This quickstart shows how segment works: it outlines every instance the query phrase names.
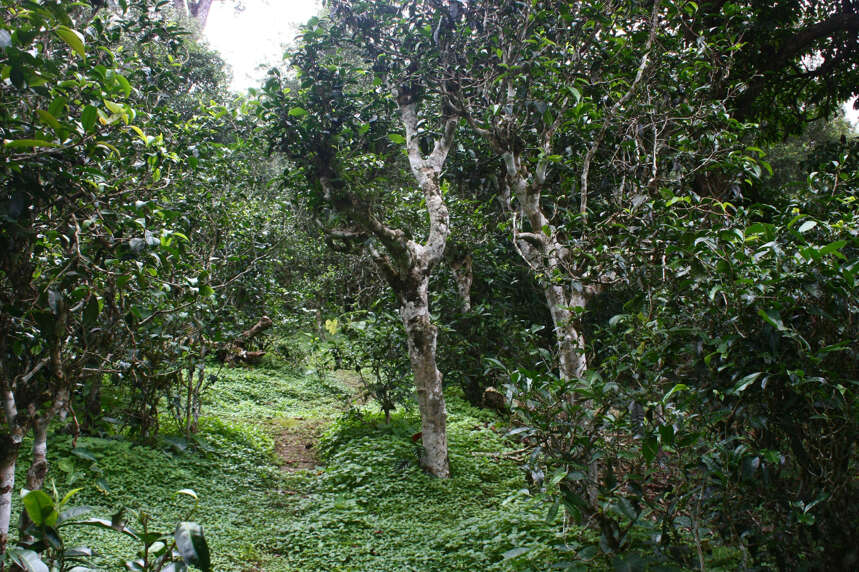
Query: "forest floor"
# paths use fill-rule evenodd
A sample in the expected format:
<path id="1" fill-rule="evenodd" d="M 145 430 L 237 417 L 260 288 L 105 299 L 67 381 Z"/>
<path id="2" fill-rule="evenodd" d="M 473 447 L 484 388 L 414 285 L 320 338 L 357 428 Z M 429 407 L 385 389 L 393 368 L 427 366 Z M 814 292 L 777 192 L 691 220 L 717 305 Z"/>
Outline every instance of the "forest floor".
<path id="1" fill-rule="evenodd" d="M 155 444 L 141 445 L 128 438 L 128 430 L 106 423 L 98 433 L 79 437 L 75 450 L 71 436 L 59 430 L 50 438 L 51 477 L 60 493 L 81 487 L 71 504 L 93 506 L 92 516 L 109 517 L 124 506 L 131 527 L 140 513 L 148 515 L 150 529 L 168 532 L 186 517 L 194 502 L 176 491 L 193 488 L 200 502 L 190 519 L 202 524 L 211 549 L 214 571 L 261 571 L 514 570 L 545 569 L 561 552 L 574 553 L 586 545 L 580 531 L 546 521 L 547 505 L 527 494 L 521 470 L 512 462 L 494 454 L 516 447 L 504 438 L 505 424 L 494 413 L 469 406 L 455 387 L 448 390 L 450 456 L 453 478 L 444 481 L 430 477 L 418 467 L 419 450 L 410 437 L 420 429 L 416 411 L 398 411 L 387 425 L 377 408 L 361 399 L 358 382 L 345 372 L 319 372 L 303 363 L 294 365 L 271 361 L 257 367 L 213 370 L 218 379 L 205 398 L 199 433 L 190 441 L 170 432 L 171 419 L 162 416 L 162 436 Z M 90 565 L 96 570 L 123 570 L 122 561 L 134 558 L 140 547 L 118 533 L 82 527 L 61 530 L 66 546 L 88 545 L 97 552 Z M 22 459 L 18 482 L 23 482 L 26 459 Z M 579 569 L 589 569 L 587 561 L 578 561 Z"/>
<path id="2" fill-rule="evenodd" d="M 322 420 L 299 418 L 284 418 L 278 419 L 274 426 L 275 451 L 280 459 L 280 468 L 285 471 L 311 470 L 316 468 L 319 464 L 316 453 L 316 448 L 322 432 L 329 424 Z"/>

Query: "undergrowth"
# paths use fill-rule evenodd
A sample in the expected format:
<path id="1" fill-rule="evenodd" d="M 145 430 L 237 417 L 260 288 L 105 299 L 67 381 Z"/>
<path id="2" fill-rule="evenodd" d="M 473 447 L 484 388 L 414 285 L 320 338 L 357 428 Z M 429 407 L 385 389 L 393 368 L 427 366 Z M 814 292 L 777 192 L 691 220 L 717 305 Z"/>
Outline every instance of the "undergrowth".
<path id="1" fill-rule="evenodd" d="M 304 491 L 297 502 L 287 501 L 283 506 L 291 514 L 279 530 L 278 541 L 271 548 L 285 553 L 286 569 L 369 570 L 510 570 L 543 569 L 555 556 L 548 543 L 561 544 L 558 522 L 545 522 L 545 507 L 534 503 L 523 491 L 524 482 L 515 464 L 499 455 L 508 447 L 494 427 L 491 414 L 468 406 L 459 395 L 448 399 L 449 413 L 448 430 L 452 479 L 442 481 L 426 474 L 418 467 L 418 446 L 412 439 L 420 424 L 415 416 L 395 415 L 388 426 L 380 415 L 370 416 L 355 411 L 333 424 L 319 445 L 328 468 L 317 478 L 294 487 Z"/>
<path id="2" fill-rule="evenodd" d="M 546 509 L 528 496 L 520 470 L 502 454 L 509 448 L 495 414 L 469 406 L 455 390 L 448 396 L 450 457 L 453 479 L 441 480 L 428 476 L 418 467 L 419 443 L 412 440 L 420 425 L 416 413 L 397 413 L 388 425 L 375 407 L 348 402 L 353 390 L 333 376 L 323 379 L 318 371 L 299 371 L 270 360 L 262 368 L 218 370 L 219 379 L 206 398 L 199 434 L 189 442 L 169 432 L 170 419 L 162 419 L 163 437 L 154 445 L 137 445 L 120 433 L 78 437 L 77 442 L 60 427 L 50 441 L 51 478 L 61 493 L 80 486 L 73 505 L 91 505 L 94 516 L 109 517 L 123 506 L 152 514 L 155 526 L 169 530 L 188 508 L 188 498 L 174 493 L 181 489 L 194 489 L 201 500 L 195 519 L 203 525 L 217 571 L 368 570 L 514 570 L 545 569 L 574 530 L 565 535 L 558 522 L 546 523 Z M 291 419 L 321 420 L 330 424 L 317 448 L 320 470 L 282 473 L 274 441 Z M 120 534 L 79 527 L 66 540 L 67 547 L 84 543 L 98 551 L 93 563 L 99 570 L 116 570 L 139 549 Z M 26 458 L 19 464 L 18 483 L 24 483 Z"/>

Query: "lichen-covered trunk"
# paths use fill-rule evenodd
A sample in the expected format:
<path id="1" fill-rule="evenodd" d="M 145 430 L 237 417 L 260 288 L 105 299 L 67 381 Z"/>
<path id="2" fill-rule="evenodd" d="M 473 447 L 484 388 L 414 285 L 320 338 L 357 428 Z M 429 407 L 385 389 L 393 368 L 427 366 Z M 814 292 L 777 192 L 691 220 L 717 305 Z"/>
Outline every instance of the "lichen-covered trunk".
<path id="1" fill-rule="evenodd" d="M 559 356 L 559 375 L 562 379 L 569 380 L 579 377 L 585 372 L 587 366 L 583 335 L 578 324 L 578 315 L 574 308 L 587 306 L 585 294 L 569 290 L 562 285 L 553 282 L 551 277 L 569 275 L 568 250 L 561 241 L 558 231 L 544 213 L 541 201 L 541 193 L 545 178 L 539 167 L 537 175 L 530 175 L 517 153 L 507 152 L 503 154 L 507 174 L 507 184 L 518 200 L 521 217 L 531 228 L 527 231 L 520 231 L 513 224 L 514 242 L 519 253 L 535 274 L 542 275 L 546 282 L 543 286 L 546 303 L 552 319 Z M 508 202 L 508 209 L 512 211 L 513 207 Z"/>
<path id="2" fill-rule="evenodd" d="M 453 259 L 450 264 L 456 284 L 460 299 L 460 306 L 463 314 L 469 313 L 471 309 L 471 290 L 473 279 L 472 259 L 469 254 Z"/>
<path id="3" fill-rule="evenodd" d="M 427 291 L 428 276 L 423 278 L 417 288 L 403 297 L 404 301 L 401 308 L 401 315 L 407 335 L 409 355 L 414 375 L 418 402 L 421 415 L 423 452 L 421 463 L 424 469 L 438 478 L 449 478 L 450 473 L 446 432 L 446 408 L 442 388 L 442 374 L 437 368 L 436 357 L 437 327 L 432 323 L 429 311 Z"/>
<path id="4" fill-rule="evenodd" d="M 197 24 L 200 31 L 205 29 L 209 13 L 213 0 L 174 0 L 173 2 L 176 13 L 186 18 L 193 19 Z"/>
<path id="5" fill-rule="evenodd" d="M 567 295 L 562 286 L 556 285 L 550 285 L 544 289 L 548 307 L 552 318 L 559 354 L 559 375 L 562 379 L 569 380 L 581 377 L 587 368 L 586 356 L 584 350 L 584 340 L 581 332 L 577 325 L 577 317 L 572 308 L 586 306 L 586 300 L 584 296 L 578 295 Z"/>
<path id="6" fill-rule="evenodd" d="M 31 490 L 41 490 L 48 471 L 47 450 L 47 430 L 49 422 L 43 419 L 39 419 L 34 422 L 33 427 L 34 440 L 32 448 L 32 460 L 26 476 L 26 489 Z M 21 517 L 19 523 L 19 529 L 22 541 L 31 543 L 34 539 L 27 531 L 32 522 L 26 511 L 22 511 Z"/>
<path id="7" fill-rule="evenodd" d="M 12 512 L 12 496 L 14 487 L 16 463 L 23 436 L 23 432 L 17 422 L 17 411 L 13 393 L 8 389 L 4 389 L 2 397 L 3 399 L 4 423 L 0 432 L 0 555 L 5 554 L 9 538 L 9 530 Z"/>
<path id="8" fill-rule="evenodd" d="M 37 490 L 41 489 L 48 471 L 47 450 L 47 436 L 49 420 L 45 419 L 39 419 L 34 423 L 33 428 L 34 441 L 32 448 L 32 460 L 27 473 L 26 482 L 26 488 L 29 490 Z"/>
<path id="9" fill-rule="evenodd" d="M 48 471 L 47 450 L 47 438 L 48 428 L 53 419 L 65 411 L 68 406 L 69 391 L 65 389 L 59 389 L 50 408 L 42 414 L 31 415 L 33 435 L 32 460 L 27 474 L 26 487 L 30 490 L 37 490 L 41 489 Z"/>
<path id="10" fill-rule="evenodd" d="M 13 435 L 9 434 L 0 435 L 0 554 L 4 554 L 8 543 L 12 509 L 12 496 L 14 485 L 16 464 L 20 442 L 16 443 Z"/>

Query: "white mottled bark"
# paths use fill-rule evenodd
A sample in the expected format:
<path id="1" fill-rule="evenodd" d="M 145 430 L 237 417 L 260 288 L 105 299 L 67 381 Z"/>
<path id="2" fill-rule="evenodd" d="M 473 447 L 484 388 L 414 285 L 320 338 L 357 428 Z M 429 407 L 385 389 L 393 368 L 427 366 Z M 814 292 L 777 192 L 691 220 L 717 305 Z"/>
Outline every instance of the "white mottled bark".
<path id="1" fill-rule="evenodd" d="M 442 373 L 437 369 L 436 358 L 437 329 L 430 319 L 427 291 L 429 277 L 427 273 L 422 279 L 417 289 L 409 294 L 401 303 L 401 316 L 407 335 L 409 354 L 415 380 L 416 392 L 421 416 L 423 453 L 421 463 L 425 470 L 440 478 L 448 478 L 450 474 L 446 430 L 446 407 L 442 389 Z"/>
<path id="2" fill-rule="evenodd" d="M 459 259 L 452 261 L 451 265 L 460 299 L 461 311 L 465 314 L 471 310 L 471 287 L 473 282 L 472 259 L 469 254 Z"/>
<path id="3" fill-rule="evenodd" d="M 0 436 L 0 554 L 4 554 L 8 543 L 12 509 L 12 495 L 14 487 L 16 463 L 19 449 L 22 441 L 22 433 L 17 424 L 17 410 L 13 393 L 6 388 L 3 393 L 5 420 L 3 432 Z"/>
<path id="4" fill-rule="evenodd" d="M 418 119 L 416 103 L 408 101 L 400 101 L 400 111 L 406 134 L 406 143 L 411 169 L 423 192 L 430 224 L 429 232 L 424 245 L 408 240 L 409 268 L 400 274 L 398 297 L 401 305 L 401 317 L 407 334 L 410 359 L 415 379 L 416 390 L 422 423 L 423 456 L 421 462 L 425 470 L 440 478 L 448 478 L 450 474 L 446 428 L 446 408 L 442 388 L 442 375 L 436 364 L 437 327 L 432 323 L 429 310 L 428 285 L 432 269 L 443 257 L 449 231 L 449 216 L 440 185 L 440 175 L 454 136 L 457 120 L 449 117 L 445 122 L 443 136 L 437 139 L 430 155 L 424 158 L 420 152 L 417 130 Z"/>
<path id="5" fill-rule="evenodd" d="M 338 185 L 337 177 L 327 164 L 317 165 L 324 198 L 336 203 L 335 207 L 345 212 L 360 229 L 361 233 L 372 235 L 377 242 L 366 242 L 368 250 L 399 301 L 401 317 L 407 337 L 410 361 L 413 371 L 421 416 L 423 451 L 421 463 L 425 470 L 442 479 L 450 476 L 446 431 L 446 410 L 442 387 L 442 375 L 437 366 L 436 358 L 437 328 L 432 324 L 429 308 L 428 285 L 433 268 L 443 258 L 447 239 L 450 232 L 448 211 L 444 201 L 440 175 L 453 140 L 458 120 L 452 116 L 443 118 L 443 133 L 435 142 L 432 152 L 426 157 L 421 153 L 418 129 L 418 107 L 413 97 L 405 89 L 394 93 L 406 135 L 406 147 L 410 168 L 422 191 L 429 221 L 429 231 L 423 244 L 410 239 L 404 230 L 388 227 L 375 216 L 369 206 Z M 354 230 L 349 230 L 346 235 L 355 236 Z"/>
<path id="6" fill-rule="evenodd" d="M 515 195 L 523 218 L 529 222 L 530 232 L 520 232 L 514 219 L 514 243 L 519 253 L 535 273 L 544 276 L 545 283 L 543 289 L 549 311 L 552 318 L 559 357 L 559 376 L 563 379 L 574 379 L 582 375 L 587 367 L 583 336 L 578 327 L 578 320 L 573 308 L 586 306 L 587 300 L 584 294 L 567 290 L 563 285 L 554 283 L 552 279 L 556 276 L 568 276 L 569 270 L 563 265 L 568 251 L 561 242 L 552 224 L 544 214 L 541 205 L 541 183 L 545 176 L 544 166 L 539 166 L 535 181 L 531 180 L 519 156 L 510 151 L 503 154 L 506 169 L 508 185 Z"/>
<path id="7" fill-rule="evenodd" d="M 5 553 L 9 537 L 9 531 L 12 509 L 12 494 L 14 487 L 16 462 L 17 458 L 17 447 L 14 447 L 14 453 L 6 452 L 3 459 L 0 462 L 0 554 Z M 8 445 L 4 443 L 3 448 L 7 449 Z"/>
<path id="8" fill-rule="evenodd" d="M 173 4 L 177 13 L 195 21 L 201 32 L 205 27 L 207 22 L 208 16 L 213 0 L 174 0 Z"/>
<path id="9" fill-rule="evenodd" d="M 576 326 L 577 322 L 577 317 L 571 309 L 578 306 L 585 307 L 586 302 L 584 296 L 565 293 L 563 286 L 551 285 L 544 288 L 544 292 L 553 322 L 559 353 L 559 376 L 563 379 L 569 380 L 581 377 L 587 368 L 587 364 L 584 349 L 584 338 Z"/>
<path id="10" fill-rule="evenodd" d="M 42 488 L 49 467 L 47 459 L 47 434 L 50 423 L 60 412 L 65 410 L 68 404 L 68 390 L 60 390 L 57 395 L 50 409 L 43 415 L 33 415 L 33 432 L 34 440 L 32 450 L 32 461 L 27 474 L 26 487 L 30 490 L 37 490 Z"/>

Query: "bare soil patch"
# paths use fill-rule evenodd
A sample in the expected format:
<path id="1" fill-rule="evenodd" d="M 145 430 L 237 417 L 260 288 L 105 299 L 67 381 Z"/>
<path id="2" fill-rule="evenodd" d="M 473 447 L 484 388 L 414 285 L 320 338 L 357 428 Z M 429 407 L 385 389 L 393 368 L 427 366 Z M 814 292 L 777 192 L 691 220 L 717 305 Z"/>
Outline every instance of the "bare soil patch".
<path id="1" fill-rule="evenodd" d="M 316 446 L 320 436 L 329 421 L 322 419 L 288 418 L 275 419 L 275 449 L 281 460 L 280 466 L 282 470 L 290 472 L 315 469 L 319 465 L 316 455 Z"/>

